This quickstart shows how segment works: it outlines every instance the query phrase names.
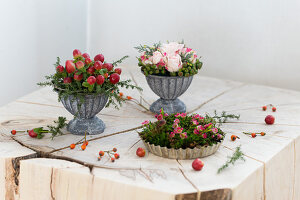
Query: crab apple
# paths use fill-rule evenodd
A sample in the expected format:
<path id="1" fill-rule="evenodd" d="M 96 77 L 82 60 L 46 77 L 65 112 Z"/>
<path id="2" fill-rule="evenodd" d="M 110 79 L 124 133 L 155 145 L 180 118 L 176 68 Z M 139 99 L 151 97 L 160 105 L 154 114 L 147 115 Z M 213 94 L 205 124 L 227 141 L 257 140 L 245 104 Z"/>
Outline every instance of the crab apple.
<path id="1" fill-rule="evenodd" d="M 28 131 L 29 136 L 33 138 L 37 137 L 37 133 L 34 132 L 33 129 Z"/>
<path id="2" fill-rule="evenodd" d="M 68 84 L 72 82 L 72 81 L 71 77 L 67 77 L 63 79 L 63 82 L 66 84 Z"/>
<path id="3" fill-rule="evenodd" d="M 99 54 L 94 57 L 94 61 L 101 61 L 103 64 L 104 60 L 104 56 L 101 54 Z"/>
<path id="4" fill-rule="evenodd" d="M 112 74 L 111 74 L 109 79 L 112 84 L 115 84 L 119 82 L 120 78 L 119 74 L 115 73 L 114 73 Z"/>
<path id="5" fill-rule="evenodd" d="M 145 155 L 145 149 L 144 149 L 140 147 L 139 147 L 136 152 L 136 155 L 140 157 L 144 157 Z"/>
<path id="6" fill-rule="evenodd" d="M 104 76 L 100 75 L 98 75 L 96 79 L 96 81 L 98 85 L 102 85 L 103 84 L 105 80 Z"/>
<path id="7" fill-rule="evenodd" d="M 197 158 L 197 159 L 194 160 L 192 164 L 192 166 L 194 170 L 198 171 L 202 170 L 203 166 L 204 166 L 204 162 Z"/>
<path id="8" fill-rule="evenodd" d="M 60 73 L 64 72 L 64 67 L 62 65 L 58 65 L 56 68 L 56 71 Z"/>
<path id="9" fill-rule="evenodd" d="M 121 68 L 117 68 L 114 70 L 117 74 L 121 75 L 122 71 L 122 69 Z"/>
<path id="10" fill-rule="evenodd" d="M 95 69 L 98 70 L 102 69 L 103 67 L 103 63 L 100 61 L 95 61 L 94 66 Z"/>
<path id="11" fill-rule="evenodd" d="M 81 56 L 82 55 L 80 51 L 81 50 L 76 49 L 74 50 L 73 51 L 73 57 L 76 58 Z"/>
<path id="12" fill-rule="evenodd" d="M 81 81 L 83 78 L 83 74 L 77 75 L 75 72 L 74 76 L 74 80 L 79 81 Z"/>
<path id="13" fill-rule="evenodd" d="M 91 74 L 92 76 L 94 74 L 95 70 L 96 69 L 92 66 L 87 69 L 87 73 Z"/>
<path id="14" fill-rule="evenodd" d="M 78 70 L 79 69 L 80 69 L 84 67 L 84 63 L 81 61 L 77 61 L 79 62 L 75 62 L 77 63 L 75 64 Z"/>
<path id="15" fill-rule="evenodd" d="M 72 60 L 67 60 L 66 63 L 66 71 L 69 73 L 73 73 L 75 70 L 75 65 Z"/>
<path id="16" fill-rule="evenodd" d="M 91 85 L 95 84 L 96 80 L 97 79 L 93 76 L 89 76 L 91 77 L 88 77 L 87 82 Z"/>
<path id="17" fill-rule="evenodd" d="M 103 66 L 103 68 L 105 68 L 109 71 L 111 71 L 113 68 L 113 64 L 109 63 L 104 63 Z"/>
<path id="18" fill-rule="evenodd" d="M 269 125 L 270 125 L 274 124 L 275 120 L 275 117 L 271 115 L 267 115 L 265 118 L 265 123 Z"/>
<path id="19" fill-rule="evenodd" d="M 87 65 L 91 63 L 92 61 L 89 57 L 85 59 L 85 64 L 87 64 Z"/>
<path id="20" fill-rule="evenodd" d="M 85 59 L 90 58 L 89 54 L 85 53 L 81 55 L 85 58 Z"/>

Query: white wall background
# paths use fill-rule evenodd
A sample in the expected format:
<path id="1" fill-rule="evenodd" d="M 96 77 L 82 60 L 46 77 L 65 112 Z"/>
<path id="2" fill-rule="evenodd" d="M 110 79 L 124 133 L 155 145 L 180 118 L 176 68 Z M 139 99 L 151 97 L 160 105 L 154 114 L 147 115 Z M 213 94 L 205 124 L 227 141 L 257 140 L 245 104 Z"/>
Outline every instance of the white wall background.
<path id="1" fill-rule="evenodd" d="M 0 99 L 0 106 L 9 102 L 38 88 L 36 83 L 43 80 L 44 75 L 52 73 L 54 69 L 53 65 L 56 61 L 56 57 L 60 56 L 65 59 L 71 55 L 74 48 L 86 49 L 86 35 L 87 5 L 85 0 L 1 0 L 0 13 L 0 58 L 1 62 L 0 69 L 0 88 L 1 92 Z"/>
<path id="2" fill-rule="evenodd" d="M 300 90 L 300 1 L 296 0 L 285 1 L 281 0 L 223 0 L 185 0 L 86 0 L 1 0 L 0 13 L 0 48 L 1 70 L 0 87 L 1 91 L 0 106 L 38 88 L 35 83 L 42 80 L 44 75 L 53 72 L 53 65 L 58 55 L 64 60 L 72 55 L 72 49 L 77 48 L 83 50 L 87 49 L 91 54 L 102 53 L 110 60 L 114 60 L 124 55 L 132 56 L 123 65 L 137 65 L 135 57 L 139 54 L 132 48 L 142 43 L 150 44 L 154 42 L 170 40 L 179 41 L 184 39 L 186 44 L 198 51 L 204 63 L 201 75 L 209 76 Z"/>

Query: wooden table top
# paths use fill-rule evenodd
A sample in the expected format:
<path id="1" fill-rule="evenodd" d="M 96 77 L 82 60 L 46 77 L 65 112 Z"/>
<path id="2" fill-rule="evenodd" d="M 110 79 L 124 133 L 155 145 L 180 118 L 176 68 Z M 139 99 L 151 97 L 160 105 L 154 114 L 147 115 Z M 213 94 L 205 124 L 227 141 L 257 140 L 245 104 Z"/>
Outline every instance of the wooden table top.
<path id="1" fill-rule="evenodd" d="M 25 133 L 13 136 L 9 133 L 13 129 L 21 129 L 26 130 L 34 127 L 45 126 L 52 123 L 59 116 L 66 116 L 69 121 L 73 116 L 65 110 L 61 103 L 57 101 L 57 95 L 48 88 L 40 89 L 0 108 L 0 171 L 0 199 L 42 200 L 47 199 L 99 199 L 112 200 L 128 199 L 132 200 L 153 199 L 216 199 L 253 200 L 264 199 L 279 200 L 300 199 L 300 160 L 300 92 L 206 77 L 201 76 L 201 71 L 194 79 L 190 87 L 180 98 L 186 104 L 188 112 L 201 114 L 226 111 L 230 113 L 242 115 L 239 120 L 233 120 L 220 126 L 227 134 L 222 146 L 214 155 L 202 159 L 205 165 L 202 171 L 194 171 L 191 166 L 192 160 L 175 160 L 161 158 L 147 152 L 144 158 L 137 157 L 135 153 L 138 147 L 144 147 L 136 131 L 144 120 L 155 120 L 154 115 L 133 102 L 127 101 L 119 111 L 113 108 L 105 108 L 98 115 L 105 123 L 107 128 L 103 134 L 87 137 L 92 140 L 84 152 L 78 146 L 73 151 L 69 148 L 61 149 L 83 138 L 66 132 L 52 140 L 49 135 L 39 140 L 31 138 Z M 143 92 L 128 90 L 122 91 L 125 95 L 129 95 L 140 101 L 147 107 L 158 98 L 149 88 L 143 75 L 135 68 L 123 69 L 123 77 L 133 78 L 135 83 L 143 88 Z M 217 175 L 217 170 L 227 159 L 240 144 L 247 162 L 238 162 Z M 121 158 L 113 163 L 107 159 L 97 160 L 99 150 L 111 150 L 115 146 Z M 253 138 L 243 135 L 242 131 L 251 132 L 267 132 L 266 136 Z M 274 115 L 276 120 L 274 125 L 266 125 L 263 120 L 268 113 Z M 277 107 L 277 112 L 261 111 L 261 105 L 272 104 Z M 239 140 L 232 142 L 229 137 L 233 134 L 240 136 Z"/>

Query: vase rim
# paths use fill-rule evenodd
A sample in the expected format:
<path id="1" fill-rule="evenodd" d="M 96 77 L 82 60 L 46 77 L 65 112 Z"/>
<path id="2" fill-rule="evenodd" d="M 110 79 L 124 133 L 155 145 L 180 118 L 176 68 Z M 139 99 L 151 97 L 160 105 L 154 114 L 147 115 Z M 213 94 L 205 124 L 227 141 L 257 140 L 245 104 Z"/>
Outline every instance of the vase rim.
<path id="1" fill-rule="evenodd" d="M 162 78 L 171 78 L 175 79 L 180 78 L 189 78 L 195 76 L 193 75 L 187 77 L 183 76 L 182 77 L 178 76 L 167 76 L 153 75 L 149 75 L 145 77 L 147 77 Z"/>

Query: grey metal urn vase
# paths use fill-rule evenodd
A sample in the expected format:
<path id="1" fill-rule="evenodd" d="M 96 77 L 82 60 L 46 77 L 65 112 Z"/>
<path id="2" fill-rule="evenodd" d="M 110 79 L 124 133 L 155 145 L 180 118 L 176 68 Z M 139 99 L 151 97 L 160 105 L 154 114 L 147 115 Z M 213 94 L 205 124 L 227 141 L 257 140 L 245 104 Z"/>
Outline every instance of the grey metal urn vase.
<path id="1" fill-rule="evenodd" d="M 104 122 L 96 116 L 104 107 L 108 100 L 108 96 L 101 94 L 98 95 L 85 95 L 83 103 L 79 96 L 78 97 L 71 95 L 65 98 L 61 99 L 63 105 L 71 114 L 75 116 L 73 120 L 70 121 L 66 129 L 73 134 L 78 135 L 91 134 L 89 135 L 99 134 L 104 132 L 105 126 Z"/>
<path id="2" fill-rule="evenodd" d="M 165 112 L 169 114 L 186 112 L 186 107 L 184 103 L 180 100 L 177 98 L 180 96 L 187 90 L 191 83 L 193 79 L 193 76 L 185 77 L 177 77 L 179 76 L 171 77 L 167 76 L 148 75 L 146 78 L 148 84 L 153 92 L 161 98 L 159 99 L 153 103 L 150 107 L 150 111 L 154 113 L 159 114 L 161 108 L 163 108 Z"/>

